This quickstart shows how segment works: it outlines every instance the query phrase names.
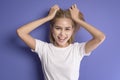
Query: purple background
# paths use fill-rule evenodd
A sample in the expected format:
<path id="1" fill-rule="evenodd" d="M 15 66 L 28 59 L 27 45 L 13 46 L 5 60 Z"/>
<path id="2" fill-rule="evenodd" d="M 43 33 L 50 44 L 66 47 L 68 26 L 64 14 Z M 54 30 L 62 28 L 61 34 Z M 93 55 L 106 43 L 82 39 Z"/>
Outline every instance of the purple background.
<path id="1" fill-rule="evenodd" d="M 25 24 L 31 21 L 44 17 L 48 14 L 49 8 L 55 4 L 58 4 L 62 9 L 66 9 L 70 7 L 70 6 L 75 3 L 79 6 L 78 7 L 84 14 L 86 21 L 91 24 L 105 33 L 107 37 L 104 43 L 97 48 L 89 57 L 84 57 L 81 64 L 80 76 L 79 80 L 120 80 L 120 41 L 119 34 L 120 34 L 119 30 L 120 24 L 120 8 L 119 10 L 120 4 L 119 6 L 120 1 L 118 0 L 0 0 L 0 80 L 43 80 L 43 76 L 41 68 L 41 64 L 39 58 L 37 54 L 31 52 L 29 48 L 19 39 L 16 33 L 16 29 Z M 46 23 L 36 30 L 31 33 L 31 35 L 44 41 L 48 41 L 48 37 L 49 23 Z M 77 34 L 75 38 L 78 42 L 89 40 L 91 36 L 90 36 L 88 32 L 83 29 L 77 33 Z"/>

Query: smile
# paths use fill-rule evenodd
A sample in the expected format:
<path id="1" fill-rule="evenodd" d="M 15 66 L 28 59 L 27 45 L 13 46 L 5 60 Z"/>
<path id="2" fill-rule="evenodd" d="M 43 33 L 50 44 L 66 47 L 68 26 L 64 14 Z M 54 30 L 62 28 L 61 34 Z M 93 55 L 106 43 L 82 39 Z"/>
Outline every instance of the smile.
<path id="1" fill-rule="evenodd" d="M 68 37 L 62 38 L 58 37 L 58 40 L 61 42 L 65 41 L 67 38 Z"/>

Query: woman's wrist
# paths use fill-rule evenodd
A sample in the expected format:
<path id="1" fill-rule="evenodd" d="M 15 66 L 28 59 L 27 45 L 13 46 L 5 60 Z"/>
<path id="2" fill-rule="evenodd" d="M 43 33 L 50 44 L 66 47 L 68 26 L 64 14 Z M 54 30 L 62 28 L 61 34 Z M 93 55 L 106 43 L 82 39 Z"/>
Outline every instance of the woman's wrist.
<path id="1" fill-rule="evenodd" d="M 81 21 L 84 21 L 78 18 L 75 18 L 74 21 L 79 24 L 80 24 Z"/>
<path id="2" fill-rule="evenodd" d="M 45 19 L 47 19 L 49 22 L 52 18 L 50 16 L 46 16 Z"/>

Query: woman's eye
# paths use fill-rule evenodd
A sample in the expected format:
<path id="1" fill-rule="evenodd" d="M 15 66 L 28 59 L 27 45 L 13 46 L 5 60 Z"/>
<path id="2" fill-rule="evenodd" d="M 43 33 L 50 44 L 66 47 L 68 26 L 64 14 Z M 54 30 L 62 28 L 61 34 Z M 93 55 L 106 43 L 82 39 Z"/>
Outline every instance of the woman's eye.
<path id="1" fill-rule="evenodd" d="M 65 30 L 71 30 L 69 28 Z"/>
<path id="2" fill-rule="evenodd" d="M 56 28 L 58 30 L 61 28 Z"/>

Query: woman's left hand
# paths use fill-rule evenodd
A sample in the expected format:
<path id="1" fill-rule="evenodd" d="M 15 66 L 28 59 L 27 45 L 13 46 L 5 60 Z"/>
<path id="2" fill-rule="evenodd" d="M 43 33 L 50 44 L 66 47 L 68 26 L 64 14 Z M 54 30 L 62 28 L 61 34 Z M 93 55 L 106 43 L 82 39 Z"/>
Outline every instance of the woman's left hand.
<path id="1" fill-rule="evenodd" d="M 76 4 L 73 5 L 69 8 L 71 15 L 72 18 L 75 22 L 78 18 L 79 20 L 79 9 L 78 9 Z"/>

